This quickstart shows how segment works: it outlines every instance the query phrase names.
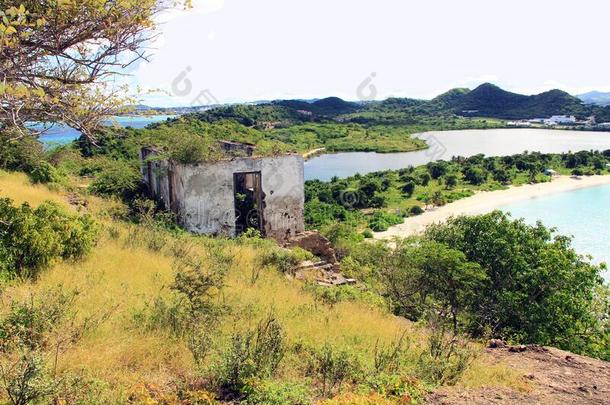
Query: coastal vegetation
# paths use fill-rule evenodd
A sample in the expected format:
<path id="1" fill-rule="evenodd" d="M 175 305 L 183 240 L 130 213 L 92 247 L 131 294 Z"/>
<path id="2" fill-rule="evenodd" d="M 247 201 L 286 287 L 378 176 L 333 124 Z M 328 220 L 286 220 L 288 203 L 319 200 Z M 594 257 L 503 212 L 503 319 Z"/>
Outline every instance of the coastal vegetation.
<path id="1" fill-rule="evenodd" d="M 328 182 L 316 180 L 306 182 L 306 195 L 305 216 L 307 226 L 332 234 L 338 220 L 351 237 L 347 239 L 359 238 L 358 234 L 368 229 L 375 231 L 386 231 L 389 226 L 401 223 L 405 217 L 421 214 L 426 206 L 440 206 L 470 196 L 479 191 L 492 191 L 529 183 L 552 181 L 553 175 L 584 175 L 607 174 L 610 168 L 610 151 L 600 152 L 581 151 L 576 153 L 554 154 L 543 154 L 535 152 L 503 157 L 488 157 L 478 155 L 467 158 L 455 157 L 448 161 L 435 161 L 423 166 L 358 175 L 344 179 L 334 178 Z"/>

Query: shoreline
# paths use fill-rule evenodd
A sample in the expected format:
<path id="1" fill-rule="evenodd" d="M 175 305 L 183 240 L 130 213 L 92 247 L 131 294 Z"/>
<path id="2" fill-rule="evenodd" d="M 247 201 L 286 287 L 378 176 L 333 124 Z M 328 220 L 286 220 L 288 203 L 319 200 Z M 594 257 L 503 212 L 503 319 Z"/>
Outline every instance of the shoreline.
<path id="1" fill-rule="evenodd" d="M 520 201 L 542 197 L 554 194 L 610 184 L 610 175 L 596 175 L 577 178 L 569 176 L 559 176 L 554 178 L 552 182 L 533 184 L 528 184 L 520 186 L 512 186 L 508 189 L 488 192 L 480 192 L 474 195 L 440 207 L 436 207 L 426 211 L 421 215 L 408 218 L 401 224 L 390 227 L 387 231 L 374 233 L 374 239 L 391 239 L 395 237 L 406 237 L 422 233 L 426 227 L 432 224 L 445 222 L 448 218 L 463 215 L 475 215 L 490 212 L 503 206 Z"/>

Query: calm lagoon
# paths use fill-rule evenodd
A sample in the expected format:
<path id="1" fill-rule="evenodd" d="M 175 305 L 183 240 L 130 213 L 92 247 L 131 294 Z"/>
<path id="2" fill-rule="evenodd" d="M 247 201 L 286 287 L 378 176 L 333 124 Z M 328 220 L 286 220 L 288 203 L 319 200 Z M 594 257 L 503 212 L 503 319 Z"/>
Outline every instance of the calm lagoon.
<path id="1" fill-rule="evenodd" d="M 502 156 L 521 153 L 527 150 L 548 153 L 558 153 L 585 150 L 603 150 L 610 149 L 610 132 L 598 132 L 534 129 L 495 129 L 491 130 L 467 130 L 430 132 L 418 135 L 419 138 L 427 140 L 430 149 L 412 152 L 386 154 L 370 152 L 351 152 L 321 155 L 308 160 L 305 164 L 305 180 L 319 179 L 330 180 L 333 176 L 348 177 L 358 173 L 363 174 L 371 172 L 422 165 L 434 160 L 448 160 L 455 156 L 467 157 L 482 153 L 489 156 Z"/>

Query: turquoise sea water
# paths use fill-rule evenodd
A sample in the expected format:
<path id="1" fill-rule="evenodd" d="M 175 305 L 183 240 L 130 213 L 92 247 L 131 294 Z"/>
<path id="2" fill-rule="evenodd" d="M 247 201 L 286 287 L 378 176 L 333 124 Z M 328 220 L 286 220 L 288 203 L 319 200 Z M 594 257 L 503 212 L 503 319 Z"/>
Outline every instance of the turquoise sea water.
<path id="1" fill-rule="evenodd" d="M 51 148 L 54 146 L 64 145 L 80 137 L 80 132 L 65 125 L 57 125 L 48 130 L 44 135 L 40 137 L 41 142 L 47 147 Z M 164 115 L 158 115 L 154 116 L 120 116 L 114 117 L 105 124 L 111 125 L 119 125 L 124 127 L 143 128 L 152 123 L 165 121 L 176 116 Z"/>
<path id="2" fill-rule="evenodd" d="M 556 194 L 515 203 L 501 207 L 503 211 L 508 212 L 515 218 L 524 218 L 527 223 L 533 224 L 539 219 L 548 227 L 556 227 L 559 233 L 574 236 L 573 245 L 579 253 L 592 255 L 595 263 L 605 262 L 610 264 L 610 209 L 610 185 L 606 185 Z M 610 282 L 610 272 L 606 272 L 605 277 Z"/>

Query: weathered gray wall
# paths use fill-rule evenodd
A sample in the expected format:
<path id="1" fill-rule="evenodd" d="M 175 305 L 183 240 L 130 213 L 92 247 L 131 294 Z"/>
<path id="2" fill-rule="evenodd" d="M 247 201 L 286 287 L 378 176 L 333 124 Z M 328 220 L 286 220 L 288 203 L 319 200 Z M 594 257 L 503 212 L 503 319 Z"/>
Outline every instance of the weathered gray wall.
<path id="1" fill-rule="evenodd" d="M 160 162 L 156 168 L 161 178 L 149 182 L 155 198 L 162 200 L 168 209 L 172 201 L 171 207 L 178 215 L 182 226 L 195 233 L 216 235 L 235 236 L 234 185 L 234 173 L 245 172 L 261 172 L 262 188 L 264 195 L 263 213 L 266 236 L 279 240 L 283 240 L 304 230 L 304 185 L 303 158 L 299 155 L 285 155 L 274 157 L 243 158 L 191 165 L 186 165 Z M 170 175 L 163 176 L 163 172 Z"/>

